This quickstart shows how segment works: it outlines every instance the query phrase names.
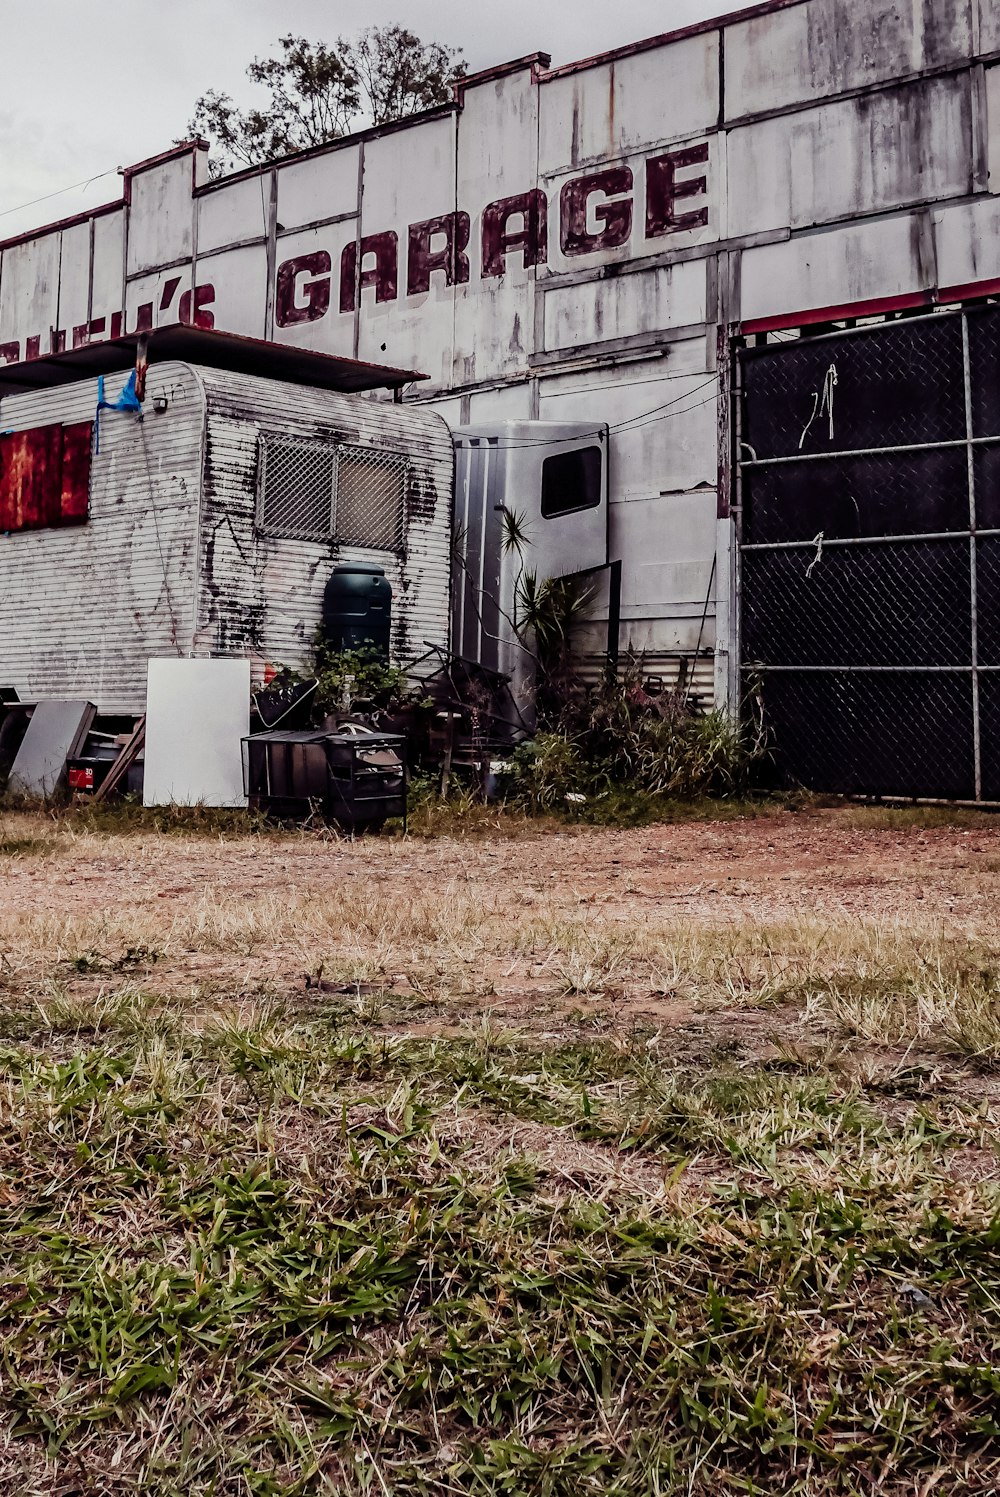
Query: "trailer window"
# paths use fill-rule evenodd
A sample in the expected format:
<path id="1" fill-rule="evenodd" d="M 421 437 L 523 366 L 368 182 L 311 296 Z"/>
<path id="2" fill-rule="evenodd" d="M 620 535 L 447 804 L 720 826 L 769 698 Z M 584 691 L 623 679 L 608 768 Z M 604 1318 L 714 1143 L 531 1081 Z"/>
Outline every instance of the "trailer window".
<path id="1" fill-rule="evenodd" d="M 543 460 L 542 471 L 541 513 L 543 518 L 553 518 L 597 507 L 601 502 L 603 449 L 595 445 L 553 455 Z"/>
<path id="2" fill-rule="evenodd" d="M 397 551 L 402 547 L 405 492 L 409 464 L 402 455 L 351 446 L 267 435 L 261 438 L 258 484 L 257 527 L 263 533 L 275 537 L 339 543 L 374 550 Z"/>
<path id="3" fill-rule="evenodd" d="M 88 517 L 93 423 L 85 422 L 65 426 L 57 424 L 7 433 L 0 436 L 0 532 L 15 532 L 85 523 Z"/>
<path id="4" fill-rule="evenodd" d="M 396 454 L 375 454 L 363 449 L 343 447 L 338 453 L 335 516 L 335 537 L 343 543 L 392 551 L 398 550 L 402 543 L 406 470 L 405 460 Z"/>
<path id="5" fill-rule="evenodd" d="M 335 463 L 334 445 L 267 436 L 261 440 L 257 514 L 258 528 L 266 534 L 283 538 L 325 541 L 331 539 L 332 527 Z"/>

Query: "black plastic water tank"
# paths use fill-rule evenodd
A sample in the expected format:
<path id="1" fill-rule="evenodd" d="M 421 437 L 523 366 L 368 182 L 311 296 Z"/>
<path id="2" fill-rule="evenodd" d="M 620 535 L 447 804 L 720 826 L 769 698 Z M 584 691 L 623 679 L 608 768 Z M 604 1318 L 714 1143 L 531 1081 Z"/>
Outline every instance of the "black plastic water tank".
<path id="1" fill-rule="evenodd" d="M 335 568 L 325 588 L 322 619 L 323 634 L 333 650 L 354 650 L 373 647 L 386 660 L 389 656 L 392 590 L 382 567 L 365 563 L 344 563 Z"/>

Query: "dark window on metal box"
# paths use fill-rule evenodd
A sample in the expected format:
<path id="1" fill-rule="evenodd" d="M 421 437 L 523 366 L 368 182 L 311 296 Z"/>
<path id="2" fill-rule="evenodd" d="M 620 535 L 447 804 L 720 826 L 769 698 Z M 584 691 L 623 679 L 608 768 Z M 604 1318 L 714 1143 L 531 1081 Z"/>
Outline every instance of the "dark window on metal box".
<path id="1" fill-rule="evenodd" d="M 0 532 L 14 532 L 81 524 L 88 519 L 93 423 L 85 422 L 65 426 L 53 425 L 7 433 L 0 437 Z"/>
<path id="2" fill-rule="evenodd" d="M 543 460 L 542 471 L 541 513 L 543 518 L 553 518 L 597 507 L 601 500 L 603 450 L 596 445 L 553 455 Z"/>
<path id="3" fill-rule="evenodd" d="M 376 452 L 370 449 L 266 435 L 261 438 L 258 480 L 257 527 L 262 533 L 275 537 L 339 543 L 372 550 L 397 551 L 402 547 L 405 496 L 408 465 L 402 454 Z"/>

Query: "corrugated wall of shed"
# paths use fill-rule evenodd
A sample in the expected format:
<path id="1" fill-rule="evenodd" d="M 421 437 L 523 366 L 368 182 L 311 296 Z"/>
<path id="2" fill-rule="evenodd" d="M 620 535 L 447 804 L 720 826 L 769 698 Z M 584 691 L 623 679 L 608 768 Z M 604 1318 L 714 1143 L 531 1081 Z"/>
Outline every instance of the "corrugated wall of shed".
<path id="1" fill-rule="evenodd" d="M 266 662 L 301 668 L 308 664 L 320 619 L 324 588 L 336 563 L 360 559 L 383 566 L 393 589 L 392 658 L 405 666 L 424 655 L 430 643 L 444 648 L 448 643 L 451 512 L 454 455 L 448 427 L 430 411 L 249 377 L 200 369 L 208 409 L 203 512 L 200 543 L 201 567 L 196 648 L 198 654 L 256 656 L 258 673 Z M 255 527 L 258 445 L 261 433 L 347 441 L 380 450 L 405 453 L 409 461 L 402 554 L 303 540 L 262 536 Z"/>
<path id="2" fill-rule="evenodd" d="M 0 536 L 0 631 L 3 683 L 15 685 L 23 698 L 80 697 L 92 700 L 104 711 L 142 711 L 145 700 L 146 660 L 152 655 L 186 655 L 191 647 L 204 405 L 198 383 L 184 366 L 166 363 L 149 372 L 146 416 L 104 411 L 100 418 L 100 452 L 93 457 L 88 522 L 65 529 L 44 529 Z M 0 429 L 17 430 L 57 423 L 70 424 L 95 418 L 98 382 L 94 380 L 5 398 L 0 404 Z M 116 399 L 125 375 L 107 378 L 106 397 Z M 166 395 L 167 411 L 153 415 L 153 397 Z"/>

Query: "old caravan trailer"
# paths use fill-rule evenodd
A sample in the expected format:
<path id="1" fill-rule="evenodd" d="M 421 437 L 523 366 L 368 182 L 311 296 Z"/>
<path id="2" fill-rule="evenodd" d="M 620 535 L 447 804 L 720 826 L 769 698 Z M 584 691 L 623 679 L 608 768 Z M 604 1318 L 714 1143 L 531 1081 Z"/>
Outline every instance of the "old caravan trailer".
<path id="1" fill-rule="evenodd" d="M 443 418 L 425 407 L 369 397 L 417 378 L 414 374 L 192 328 L 173 328 L 0 368 L 0 623 L 5 679 L 25 698 L 77 697 L 92 700 L 105 715 L 139 712 L 144 704 L 147 661 L 153 657 L 250 657 L 258 680 L 269 665 L 308 665 L 332 574 L 349 562 L 383 571 L 392 593 L 389 655 L 396 665 L 429 673 L 453 645 L 451 614 L 456 451 Z M 525 709 L 530 692 L 530 658 L 513 637 L 509 566 L 503 564 L 494 508 L 506 502 L 526 510 L 528 542 L 522 563 L 555 575 L 601 565 L 608 559 L 605 451 L 592 426 L 550 429 L 529 424 L 461 437 L 460 490 L 463 515 L 479 537 L 472 599 L 466 553 L 458 567 L 467 614 L 494 620 L 474 641 L 467 623 L 454 647 L 491 668 L 517 675 Z M 491 474 L 465 457 L 482 448 L 495 457 Z M 572 491 L 573 464 L 590 474 L 577 503 Z"/>

